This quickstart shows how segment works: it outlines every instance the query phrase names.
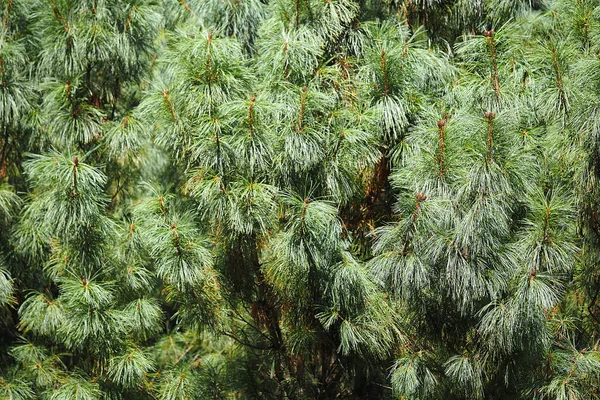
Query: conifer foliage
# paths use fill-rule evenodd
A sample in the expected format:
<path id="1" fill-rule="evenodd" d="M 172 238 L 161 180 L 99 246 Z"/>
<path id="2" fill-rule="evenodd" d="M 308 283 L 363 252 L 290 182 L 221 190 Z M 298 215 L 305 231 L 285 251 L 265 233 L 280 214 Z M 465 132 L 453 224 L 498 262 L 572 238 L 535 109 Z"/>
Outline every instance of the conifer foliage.
<path id="1" fill-rule="evenodd" d="M 600 68 L 600 5 L 594 0 L 464 0 L 458 1 L 288 0 L 0 0 L 0 399 L 22 400 L 161 399 L 531 399 L 584 400 L 600 398 Z"/>

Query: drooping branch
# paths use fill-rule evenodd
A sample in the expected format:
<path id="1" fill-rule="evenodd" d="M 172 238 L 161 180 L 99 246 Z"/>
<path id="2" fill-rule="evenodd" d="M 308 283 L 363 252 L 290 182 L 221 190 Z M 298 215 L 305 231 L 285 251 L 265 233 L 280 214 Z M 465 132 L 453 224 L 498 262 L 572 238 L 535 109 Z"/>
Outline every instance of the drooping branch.
<path id="1" fill-rule="evenodd" d="M 180 238 L 176 228 L 176 226 L 172 221 L 170 224 L 170 228 L 172 232 L 172 236 L 174 240 L 174 244 L 176 248 L 178 255 L 181 257 L 183 255 L 180 243 Z"/>
<path id="2" fill-rule="evenodd" d="M 416 193 L 416 201 L 415 206 L 409 227 L 407 231 L 404 236 L 403 243 L 404 243 L 402 253 L 403 255 L 407 255 L 411 240 L 412 240 L 412 233 L 414 230 L 416 222 L 418 218 L 421 205 L 421 203 L 427 199 L 426 194 Z"/>
<path id="3" fill-rule="evenodd" d="M 210 93 L 212 81 L 212 56 L 211 52 L 213 32 L 212 31 L 208 33 L 207 42 L 207 54 L 205 63 L 206 83 L 209 89 L 209 95 Z"/>
<path id="4" fill-rule="evenodd" d="M 438 155 L 437 159 L 439 168 L 439 174 L 442 179 L 445 175 L 445 127 L 447 123 L 446 119 L 437 121 L 438 131 Z"/>
<path id="5" fill-rule="evenodd" d="M 492 77 L 496 99 L 499 100 L 500 91 L 499 76 L 497 63 L 496 50 L 496 46 L 494 38 L 494 30 L 492 29 L 488 31 L 484 31 L 484 35 L 487 39 L 488 44 L 490 51 L 490 56 L 492 64 Z"/>
<path id="6" fill-rule="evenodd" d="M 63 25 L 64 29 L 66 33 L 69 33 L 70 28 L 68 23 L 64 17 L 60 12 L 56 3 L 54 0 L 51 0 L 51 1 L 53 12 L 55 16 Z M 72 42 L 69 41 L 68 44 L 70 45 Z"/>
<path id="7" fill-rule="evenodd" d="M 217 162 L 219 171 L 219 173 L 223 178 L 224 176 L 224 167 L 223 167 L 221 143 L 219 130 L 218 127 L 215 131 L 214 139 L 216 143 L 217 158 Z"/>
<path id="8" fill-rule="evenodd" d="M 289 62 L 287 61 L 289 48 L 289 42 L 286 40 L 284 43 L 283 51 L 285 62 L 284 78 L 286 79 L 289 77 L 290 71 Z"/>
<path id="9" fill-rule="evenodd" d="M 10 132 L 7 126 L 5 124 L 4 129 L 4 133 L 2 149 L 0 155 L 0 177 L 5 177 L 6 173 L 7 164 L 7 160 L 6 160 L 8 153 L 9 150 Z"/>
<path id="10" fill-rule="evenodd" d="M 388 96 L 390 92 L 389 75 L 388 77 L 387 63 L 386 56 L 385 58 L 386 53 L 385 49 L 382 49 L 381 54 L 380 61 L 383 77 L 384 88 L 383 89 L 383 94 L 384 96 Z"/>
<path id="11" fill-rule="evenodd" d="M 305 85 L 302 90 L 300 106 L 298 120 L 296 130 L 300 134 L 304 129 L 303 125 L 304 119 L 305 108 L 307 96 L 307 88 Z"/>
<path id="12" fill-rule="evenodd" d="M 493 134 L 494 124 L 495 112 L 485 112 L 484 115 L 487 121 L 487 145 L 486 160 L 486 164 L 490 164 L 489 163 L 491 159 L 493 143 Z"/>
<path id="13" fill-rule="evenodd" d="M 173 118 L 174 122 L 178 122 L 178 119 L 176 114 L 172 103 L 169 96 L 169 91 L 170 90 L 166 89 L 162 91 L 161 92 L 161 93 Z"/>
<path id="14" fill-rule="evenodd" d="M 135 231 L 136 226 L 135 223 L 131 223 L 129 227 L 129 231 L 128 236 L 131 238 L 133 235 Z"/>
<path id="15" fill-rule="evenodd" d="M 553 66 L 555 70 L 556 78 L 556 84 L 559 91 L 560 107 L 568 114 L 568 109 L 567 105 L 566 96 L 563 86 L 563 82 L 562 75 L 558 58 L 558 55 L 555 47 L 552 47 L 551 49 L 553 61 Z"/>
<path id="16" fill-rule="evenodd" d="M 254 107 L 256 99 L 256 96 L 251 96 L 250 101 L 248 108 L 248 117 L 249 135 L 252 139 L 254 136 Z"/>
<path id="17" fill-rule="evenodd" d="M 298 29 L 299 27 L 300 6 L 300 4 L 301 0 L 296 0 L 295 3 L 295 28 Z"/>
<path id="18" fill-rule="evenodd" d="M 6 8 L 5 15 L 3 19 L 3 30 L 6 31 L 7 29 L 9 14 L 10 14 L 13 2 L 13 0 L 8 0 Z"/>
<path id="19" fill-rule="evenodd" d="M 78 158 L 79 157 L 75 156 L 72 163 L 73 164 L 72 169 L 73 174 L 72 177 L 72 186 L 71 190 L 70 197 L 73 198 L 77 195 L 77 178 L 78 180 L 77 174 L 77 170 L 79 162 Z"/>
<path id="20" fill-rule="evenodd" d="M 135 3 L 131 8 L 126 21 L 124 28 L 124 32 L 127 33 L 129 26 L 133 17 L 133 15 L 137 9 L 138 6 Z"/>
<path id="21" fill-rule="evenodd" d="M 333 152 L 332 159 L 336 159 L 338 153 L 341 146 L 341 144 L 345 137 L 345 133 L 343 130 L 338 137 L 338 139 L 335 148 Z"/>
<path id="22" fill-rule="evenodd" d="M 301 221 L 304 223 L 305 216 L 307 207 L 310 201 L 309 197 L 306 197 L 304 200 L 301 212 Z"/>
<path id="23" fill-rule="evenodd" d="M 5 71 L 4 66 L 3 59 L 0 55 L 0 77 L 1 83 L 3 87 L 6 87 L 7 84 L 5 78 Z"/>
<path id="24" fill-rule="evenodd" d="M 549 231 L 549 225 L 550 209 L 548 206 L 545 210 L 544 224 L 543 231 L 543 243 L 547 243 L 548 244 L 552 242 Z"/>
<path id="25" fill-rule="evenodd" d="M 592 319 L 594 319 L 596 322 L 600 324 L 600 321 L 592 309 L 596 306 L 597 302 L 598 295 L 600 294 L 600 276 L 597 277 L 595 284 L 595 291 L 593 295 L 587 308 L 588 312 Z"/>
<path id="26" fill-rule="evenodd" d="M 160 209 L 164 217 L 165 215 L 166 217 L 166 209 L 163 203 L 163 198 L 161 195 L 159 198 L 158 196 L 158 201 Z"/>

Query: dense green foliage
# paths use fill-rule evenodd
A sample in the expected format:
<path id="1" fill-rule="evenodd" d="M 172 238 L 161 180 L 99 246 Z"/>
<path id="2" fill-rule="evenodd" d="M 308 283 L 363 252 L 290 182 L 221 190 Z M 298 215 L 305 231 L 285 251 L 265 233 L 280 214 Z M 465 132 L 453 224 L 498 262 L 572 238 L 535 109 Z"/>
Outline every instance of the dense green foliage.
<path id="1" fill-rule="evenodd" d="M 0 399 L 22 400 L 153 399 L 534 399 L 579 400 L 600 398 L 600 3 L 592 0 L 0 0 Z"/>

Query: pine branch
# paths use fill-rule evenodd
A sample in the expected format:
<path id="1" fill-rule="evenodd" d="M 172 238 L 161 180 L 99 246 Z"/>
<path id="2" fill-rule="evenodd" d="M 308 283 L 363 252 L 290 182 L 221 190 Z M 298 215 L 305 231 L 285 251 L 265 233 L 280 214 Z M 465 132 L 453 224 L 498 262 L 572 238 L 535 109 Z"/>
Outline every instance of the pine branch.
<path id="1" fill-rule="evenodd" d="M 494 38 L 494 29 L 484 31 L 484 37 L 486 37 L 488 43 L 492 65 L 492 77 L 496 99 L 496 101 L 499 101 L 500 92 L 500 88 L 498 68 L 496 56 L 496 44 Z"/>

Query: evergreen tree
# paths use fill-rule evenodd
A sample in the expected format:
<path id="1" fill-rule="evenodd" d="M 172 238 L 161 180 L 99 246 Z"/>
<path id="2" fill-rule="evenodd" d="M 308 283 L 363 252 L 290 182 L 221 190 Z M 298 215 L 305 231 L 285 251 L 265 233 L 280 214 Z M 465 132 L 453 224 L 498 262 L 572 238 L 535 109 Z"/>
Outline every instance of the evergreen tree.
<path id="1" fill-rule="evenodd" d="M 593 0 L 506 1 L 224 0 L 2 0 L 0 8 L 0 398 L 13 399 L 351 399 L 594 399 L 600 397 L 600 267 L 599 182 L 600 6 Z"/>

